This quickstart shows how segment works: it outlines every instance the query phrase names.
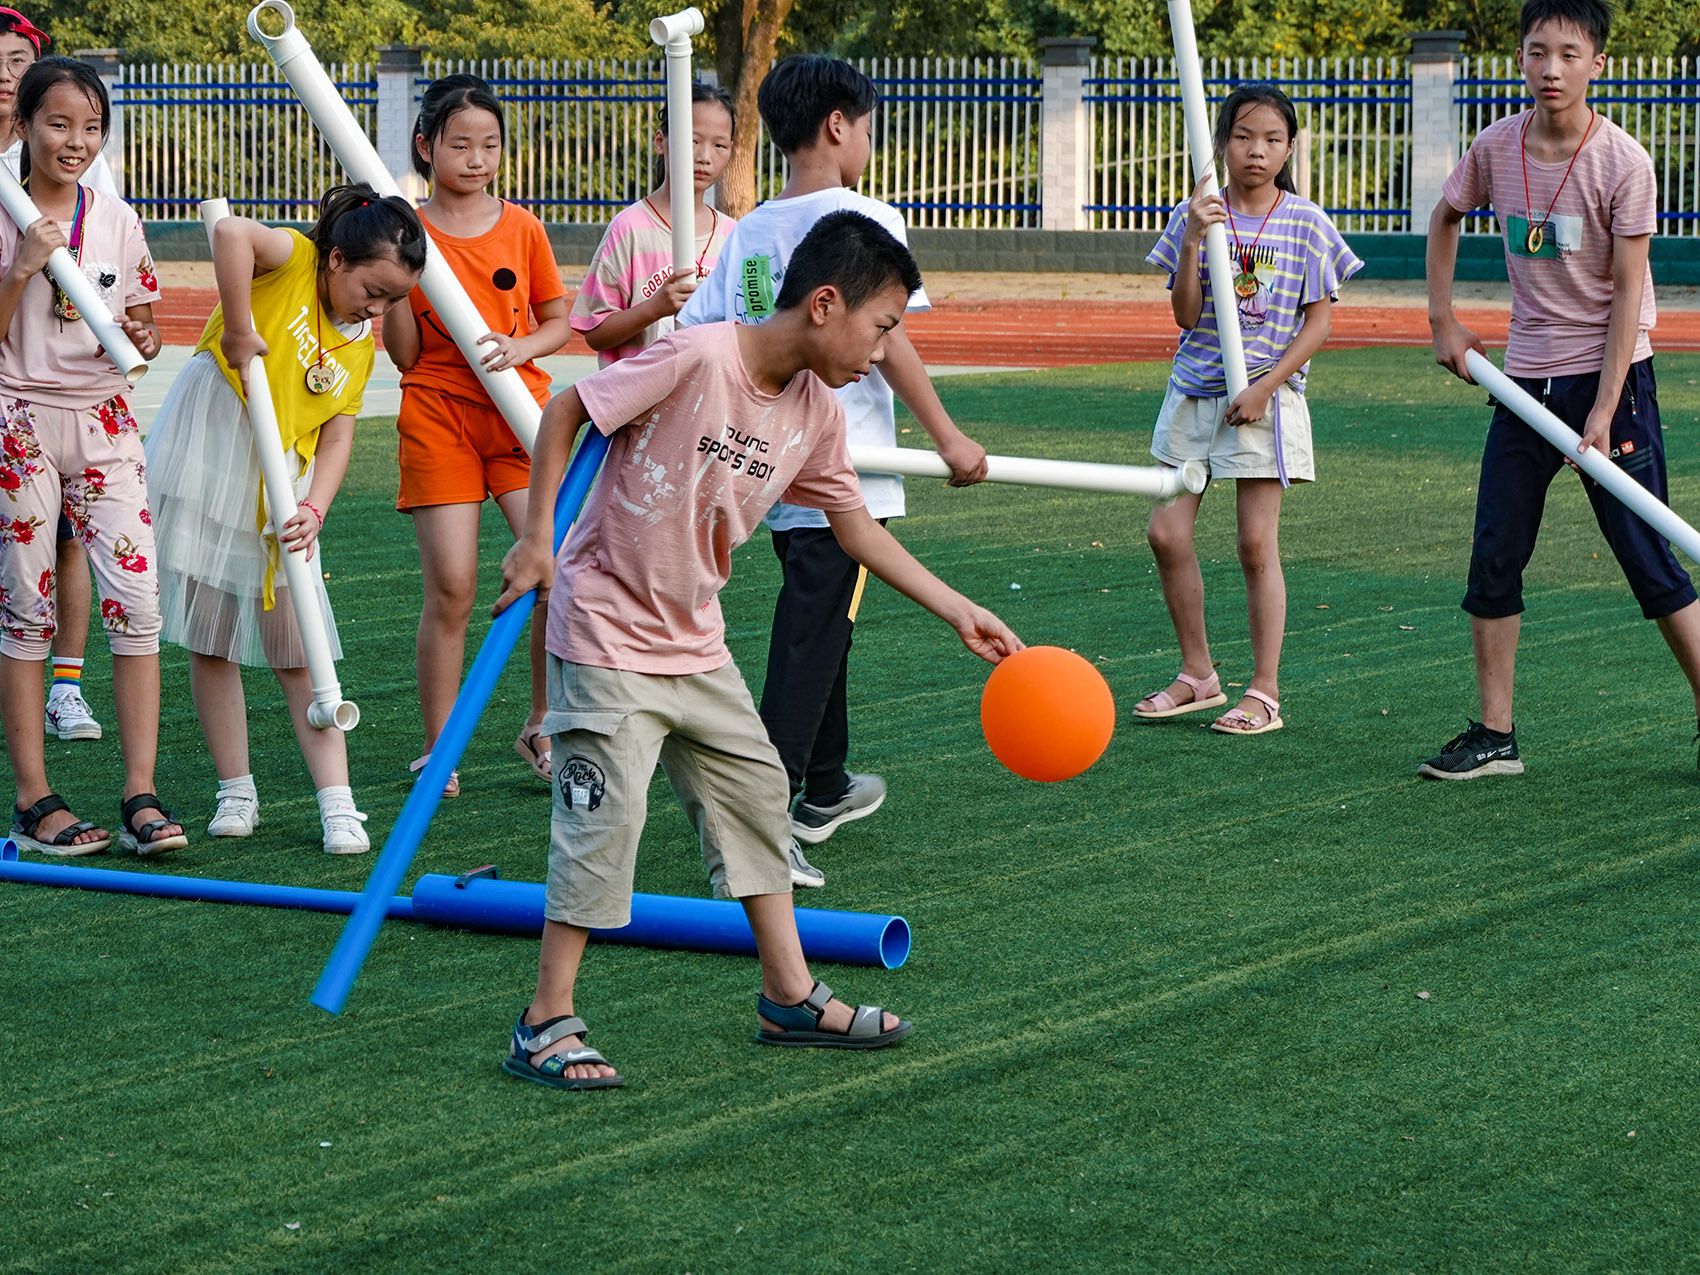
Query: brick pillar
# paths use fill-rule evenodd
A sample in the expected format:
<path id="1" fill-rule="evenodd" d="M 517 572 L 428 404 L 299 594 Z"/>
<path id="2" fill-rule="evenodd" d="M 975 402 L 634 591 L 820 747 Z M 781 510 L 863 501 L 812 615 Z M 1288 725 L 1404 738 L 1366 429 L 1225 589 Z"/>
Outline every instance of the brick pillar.
<path id="1" fill-rule="evenodd" d="M 1045 38 L 1039 41 L 1042 53 L 1041 162 L 1042 166 L 1041 225 L 1046 230 L 1077 230 L 1087 228 L 1088 219 L 1082 205 L 1092 202 L 1093 186 L 1091 166 L 1090 112 L 1084 99 L 1094 38 Z"/>
<path id="2" fill-rule="evenodd" d="M 377 130 L 376 147 L 381 160 L 404 194 L 416 200 L 424 196 L 424 184 L 412 168 L 414 126 L 418 111 L 418 80 L 422 74 L 424 45 L 388 44 L 377 48 Z"/>
<path id="3" fill-rule="evenodd" d="M 1410 77 L 1411 93 L 1411 232 L 1426 233 L 1429 216 L 1442 196 L 1442 187 L 1458 161 L 1459 111 L 1453 100 L 1465 31 L 1445 30 L 1411 33 Z"/>
<path id="4" fill-rule="evenodd" d="M 117 87 L 122 81 L 121 63 L 125 50 L 121 48 L 77 49 L 72 56 L 91 65 L 101 78 L 111 102 L 111 124 L 103 151 L 120 196 L 127 195 L 124 167 L 124 129 L 123 94 Z M 150 205 L 138 210 L 144 217 L 160 216 L 160 209 Z"/>

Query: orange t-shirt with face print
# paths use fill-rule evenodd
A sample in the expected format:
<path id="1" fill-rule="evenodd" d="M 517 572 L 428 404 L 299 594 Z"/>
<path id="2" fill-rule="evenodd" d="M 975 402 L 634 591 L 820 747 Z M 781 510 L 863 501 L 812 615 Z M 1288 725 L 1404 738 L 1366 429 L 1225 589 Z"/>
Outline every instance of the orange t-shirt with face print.
<path id="1" fill-rule="evenodd" d="M 434 246 L 448 262 L 490 330 L 521 338 L 535 329 L 534 306 L 565 296 L 565 289 L 544 226 L 534 215 L 507 201 L 494 228 L 471 239 L 448 236 L 425 221 Z M 401 386 L 423 386 L 464 399 L 487 401 L 489 396 L 420 288 L 414 287 L 408 303 L 421 332 L 419 360 L 401 376 Z M 548 401 L 550 376 L 530 361 L 516 368 L 539 404 Z"/>

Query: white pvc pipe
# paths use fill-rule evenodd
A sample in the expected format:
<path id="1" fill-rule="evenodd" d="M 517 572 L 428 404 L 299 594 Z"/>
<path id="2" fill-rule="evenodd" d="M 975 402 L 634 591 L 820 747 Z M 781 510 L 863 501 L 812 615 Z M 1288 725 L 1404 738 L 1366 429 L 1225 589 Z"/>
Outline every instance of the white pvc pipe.
<path id="1" fill-rule="evenodd" d="M 1190 0 L 1167 0 L 1194 182 L 1207 181 L 1206 194 L 1219 193 L 1211 123 L 1204 93 L 1202 68 L 1197 49 Z M 1224 225 L 1214 224 L 1207 229 L 1205 242 L 1206 264 L 1215 311 L 1219 340 L 1229 400 L 1237 397 L 1246 388 L 1248 381 L 1238 316 L 1237 296 L 1233 286 L 1234 270 Z"/>
<path id="2" fill-rule="evenodd" d="M 361 718 L 357 705 L 343 698 L 330 648 L 315 574 L 305 552 L 288 550 L 280 541 L 280 556 L 304 649 L 314 699 L 307 709 L 308 723 L 317 729 L 353 730 Z M 262 357 L 254 357 L 247 368 L 248 399 L 247 408 L 262 474 L 265 495 L 274 531 L 278 533 L 299 510 Z M 226 199 L 207 199 L 199 205 L 210 243 L 216 224 L 231 213 Z"/>
<path id="3" fill-rule="evenodd" d="M 986 481 L 1107 493 L 1145 496 L 1170 501 L 1184 491 L 1196 494 L 1203 491 L 1209 478 L 1204 464 L 1194 459 L 1178 469 L 1165 466 L 1137 466 L 988 455 Z M 912 476 L 950 478 L 951 468 L 937 453 L 921 449 L 850 444 L 852 463 L 860 473 L 894 473 Z"/>
<path id="4" fill-rule="evenodd" d="M 704 31 L 704 17 L 699 10 L 692 6 L 679 12 L 651 20 L 649 31 L 653 42 L 665 47 L 667 115 L 668 120 L 667 153 L 673 272 L 694 278 L 696 273 L 694 161 L 692 90 L 692 37 Z"/>
<path id="5" fill-rule="evenodd" d="M 264 0 L 248 14 L 248 31 L 267 51 L 351 179 L 369 184 L 384 197 L 403 194 L 385 167 L 367 134 L 362 130 L 297 27 L 291 7 L 283 0 Z M 488 372 L 480 362 L 485 349 L 478 342 L 491 328 L 475 308 L 455 274 L 427 236 L 427 263 L 419 284 L 436 313 L 520 443 L 530 452 L 534 447 L 541 411 L 516 369 Z M 269 10 L 280 16 L 284 27 L 278 36 L 269 35 L 260 27 L 260 14 Z"/>
<path id="6" fill-rule="evenodd" d="M 1577 433 L 1480 353 L 1471 349 L 1465 356 L 1470 376 L 1498 401 L 1542 435 L 1551 444 L 1627 508 L 1691 558 L 1700 562 L 1700 533 L 1597 449 L 1578 450 L 1582 441 Z"/>
<path id="7" fill-rule="evenodd" d="M 83 272 L 66 248 L 57 248 L 50 256 L 46 271 L 65 294 L 93 333 L 107 355 L 132 385 L 147 373 L 149 364 L 122 330 L 96 286 Z M 0 201 L 22 234 L 43 217 L 41 213 L 22 185 L 5 164 L 0 164 Z"/>

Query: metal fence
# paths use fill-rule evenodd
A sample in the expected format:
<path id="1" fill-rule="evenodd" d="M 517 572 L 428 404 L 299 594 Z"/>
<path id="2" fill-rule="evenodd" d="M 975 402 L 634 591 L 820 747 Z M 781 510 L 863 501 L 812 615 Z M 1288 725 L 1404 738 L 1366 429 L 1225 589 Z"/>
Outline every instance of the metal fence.
<path id="1" fill-rule="evenodd" d="M 270 220 L 310 219 L 323 190 L 341 179 L 341 170 L 324 141 L 272 64 L 232 63 L 200 65 L 128 65 L 114 95 L 124 114 L 122 165 L 127 200 L 150 220 L 196 219 L 200 199 L 224 196 L 243 214 Z M 370 131 L 378 98 L 370 64 L 343 64 L 326 68 L 360 123 Z"/>
<path id="2" fill-rule="evenodd" d="M 1602 76 L 1595 81 L 1588 100 L 1600 113 L 1634 137 L 1652 155 L 1659 189 L 1659 232 L 1666 235 L 1700 236 L 1700 77 L 1700 66 L 1691 67 L 1689 58 L 1609 58 Z M 1453 90 L 1460 121 L 1459 154 L 1488 123 L 1529 108 L 1528 90 L 1513 58 L 1464 58 Z M 1466 219 L 1465 229 L 1478 233 L 1496 232 L 1489 212 L 1479 212 Z"/>
<path id="3" fill-rule="evenodd" d="M 1293 166 L 1298 192 L 1323 206 L 1344 231 L 1403 231 L 1410 223 L 1410 83 L 1402 60 L 1367 59 L 1211 59 L 1204 67 L 1206 97 L 1218 106 L 1237 85 L 1260 80 L 1277 84 L 1295 102 L 1300 130 Z M 1085 209 L 1097 229 L 1162 229 L 1172 209 L 1188 197 L 1192 188 L 1181 99 L 1171 59 L 1095 59 L 1085 95 L 1090 106 L 1095 198 Z"/>

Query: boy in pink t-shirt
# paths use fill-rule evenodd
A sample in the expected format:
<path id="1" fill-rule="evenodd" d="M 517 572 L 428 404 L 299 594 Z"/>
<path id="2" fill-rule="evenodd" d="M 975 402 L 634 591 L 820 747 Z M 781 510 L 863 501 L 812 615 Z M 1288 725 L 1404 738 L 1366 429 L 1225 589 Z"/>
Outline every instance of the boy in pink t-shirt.
<path id="1" fill-rule="evenodd" d="M 1471 209 L 1491 205 L 1502 228 L 1513 301 L 1505 371 L 1581 434 L 1582 444 L 1607 454 L 1662 502 L 1669 498 L 1649 336 L 1655 317 L 1648 244 L 1658 222 L 1652 161 L 1632 138 L 1589 106 L 1587 87 L 1602 71 L 1611 12 L 1601 0 L 1528 0 L 1521 11 L 1519 63 L 1534 100 L 1533 110 L 1495 122 L 1480 134 L 1448 181 L 1429 225 L 1427 276 L 1436 361 L 1467 381 L 1466 354 L 1485 347 L 1454 315 L 1451 294 L 1460 222 Z M 1497 406 L 1484 448 L 1468 584 L 1462 606 L 1471 619 L 1481 717 L 1418 768 L 1427 779 L 1462 779 L 1523 772 L 1512 720 L 1513 680 L 1522 606 L 1522 574 L 1533 552 L 1548 487 L 1567 459 L 1503 406 Z M 1583 479 L 1596 519 L 1646 618 L 1654 620 L 1689 681 L 1700 717 L 1700 606 L 1692 583 L 1663 538 L 1596 483 Z"/>
<path id="2" fill-rule="evenodd" d="M 757 1040 L 772 1044 L 874 1049 L 901 1040 L 911 1025 L 875 1006 L 849 1007 L 808 974 L 792 911 L 788 777 L 725 646 L 717 594 L 730 574 L 730 557 L 778 499 L 823 510 L 843 548 L 877 576 L 950 623 L 970 650 L 994 663 L 1022 646 L 1000 619 L 946 587 L 868 515 L 850 463 L 843 412 L 831 389 L 869 375 L 921 278 L 907 249 L 872 219 L 843 211 L 818 220 L 790 260 L 775 316 L 760 326 L 713 324 L 685 329 L 573 386 L 546 408 L 535 448 L 527 528 L 505 560 L 499 611 L 529 589 L 549 590 L 549 714 L 557 772 L 538 992 L 516 1025 L 504 1072 L 555 1088 L 607 1088 L 624 1082 L 597 1051 L 584 1047 L 585 1025 L 573 1010 L 576 973 L 590 930 L 629 922 L 633 867 L 650 777 L 658 759 L 702 839 L 704 856 L 745 910 L 762 964 Z M 612 439 L 603 470 L 556 566 L 549 514 L 577 431 L 587 421 Z"/>

